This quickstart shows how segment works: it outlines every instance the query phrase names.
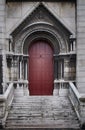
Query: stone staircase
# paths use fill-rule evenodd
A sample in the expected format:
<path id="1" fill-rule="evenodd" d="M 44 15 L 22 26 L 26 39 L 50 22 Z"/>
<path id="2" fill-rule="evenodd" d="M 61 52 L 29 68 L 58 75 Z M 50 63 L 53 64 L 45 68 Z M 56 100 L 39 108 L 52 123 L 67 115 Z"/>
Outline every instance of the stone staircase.
<path id="1" fill-rule="evenodd" d="M 79 127 L 79 123 L 77 117 L 69 100 L 68 97 L 62 96 L 29 96 L 28 93 L 27 88 L 24 89 L 23 87 L 17 87 L 15 90 L 14 95 L 14 99 L 10 110 L 6 121 L 6 129 L 10 130 L 14 129 L 16 130 L 21 129 L 25 130 L 26 129 L 30 130 L 31 129 L 35 130 L 36 129 L 34 128 L 42 130 L 41 129 L 47 130 L 48 128 L 49 130 L 53 129 L 63 130 L 67 128 L 67 130 L 70 129 L 80 130 Z"/>

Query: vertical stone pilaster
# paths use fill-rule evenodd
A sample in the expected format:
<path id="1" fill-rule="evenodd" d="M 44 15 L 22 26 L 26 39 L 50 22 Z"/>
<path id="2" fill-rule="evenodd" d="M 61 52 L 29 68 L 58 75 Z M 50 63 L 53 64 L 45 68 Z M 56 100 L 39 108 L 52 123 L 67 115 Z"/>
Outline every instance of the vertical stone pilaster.
<path id="1" fill-rule="evenodd" d="M 14 79 L 14 66 L 13 68 L 14 64 L 13 58 L 12 56 L 11 67 L 11 81 L 15 80 Z"/>
<path id="2" fill-rule="evenodd" d="M 16 81 L 18 80 L 18 61 L 17 57 L 14 57 L 13 60 L 13 65 L 14 63 L 13 67 L 14 71 L 13 73 L 15 82 Z"/>
<path id="3" fill-rule="evenodd" d="M 5 92 L 6 88 L 7 76 L 7 69 L 6 56 L 5 51 L 3 51 L 2 54 L 2 69 L 3 75 L 2 73 L 3 77 L 3 94 Z"/>
<path id="4" fill-rule="evenodd" d="M 4 87 L 5 85 L 5 77 L 6 79 L 5 75 L 6 75 L 4 68 L 5 70 L 4 66 L 5 64 L 5 60 L 6 60 L 3 53 L 2 52 L 3 52 L 4 49 L 5 51 L 5 0 L 0 0 L 0 51 L 2 51 L 0 53 L 2 53 L 2 60 L 1 63 L 2 61 L 2 71 L 3 79 L 2 77 L 3 87 L 3 94 L 5 89 Z"/>
<path id="5" fill-rule="evenodd" d="M 63 76 L 64 69 L 63 66 L 64 68 L 63 63 L 64 63 L 63 59 L 59 59 L 61 60 L 58 60 L 58 67 L 57 65 L 58 69 L 58 79 L 63 79 L 64 74 Z"/>
<path id="6" fill-rule="evenodd" d="M 22 61 L 20 61 L 20 81 L 22 78 Z"/>
<path id="7" fill-rule="evenodd" d="M 3 92 L 3 87 L 2 83 L 3 81 L 3 77 L 2 72 L 3 74 L 2 69 L 2 54 L 0 54 L 0 94 L 4 93 Z"/>
<path id="8" fill-rule="evenodd" d="M 77 86 L 80 93 L 85 93 L 85 0 L 77 0 L 77 70 L 76 72 Z"/>
<path id="9" fill-rule="evenodd" d="M 28 73 L 27 68 L 27 62 L 26 60 L 25 67 L 25 80 L 27 80 L 27 71 Z"/>
<path id="10" fill-rule="evenodd" d="M 0 49 L 3 49 L 4 48 L 5 40 L 5 0 L 0 0 L 0 13 L 1 11 L 0 16 Z"/>
<path id="11" fill-rule="evenodd" d="M 69 80 L 69 60 L 65 58 L 64 61 L 64 78 L 65 80 Z"/>

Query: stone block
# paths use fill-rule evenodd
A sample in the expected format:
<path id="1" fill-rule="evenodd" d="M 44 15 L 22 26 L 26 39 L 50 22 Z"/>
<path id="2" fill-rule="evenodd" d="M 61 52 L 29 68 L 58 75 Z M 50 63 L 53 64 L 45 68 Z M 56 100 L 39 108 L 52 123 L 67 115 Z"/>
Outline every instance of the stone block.
<path id="1" fill-rule="evenodd" d="M 77 27 L 84 27 L 85 26 L 85 22 L 80 21 L 77 23 Z M 85 12 L 83 13 L 85 14 Z M 85 16 L 85 15 L 84 15 L 84 16 Z"/>
<path id="2" fill-rule="evenodd" d="M 0 4 L 0 11 L 5 11 L 5 5 Z"/>
<path id="3" fill-rule="evenodd" d="M 77 10 L 85 10 L 85 5 L 79 5 L 78 7 L 77 5 Z"/>
<path id="4" fill-rule="evenodd" d="M 83 0 L 77 0 L 79 6 L 80 5 L 85 5 L 85 1 Z"/>
<path id="5" fill-rule="evenodd" d="M 0 27 L 4 28 L 5 26 L 5 22 L 4 21 L 0 21 Z"/>
<path id="6" fill-rule="evenodd" d="M 81 15 L 81 16 L 78 17 L 78 21 L 81 22 L 85 22 L 85 17 Z M 79 28 L 78 27 L 78 29 L 79 29 Z"/>
<path id="7" fill-rule="evenodd" d="M 0 0 L 0 4 L 4 5 L 5 4 L 5 0 Z"/>
<path id="8" fill-rule="evenodd" d="M 22 13 L 21 10 L 22 12 L 21 8 L 22 10 L 22 3 L 20 2 L 10 2 L 7 6 L 7 11 L 6 9 L 7 13 L 7 17 L 10 18 L 14 18 L 21 17 Z"/>
<path id="9" fill-rule="evenodd" d="M 78 82 L 80 82 L 85 83 L 85 77 L 82 76 L 82 78 L 79 74 L 78 79 L 79 77 Z"/>
<path id="10" fill-rule="evenodd" d="M 77 38 L 77 44 L 78 42 L 77 46 L 81 46 L 85 44 L 85 38 Z M 79 33 L 78 32 L 78 34 L 79 34 Z"/>
<path id="11" fill-rule="evenodd" d="M 79 59 L 78 57 L 78 66 L 80 66 L 84 68 L 85 62 L 85 60 L 80 56 L 79 55 L 81 55 L 81 53 L 82 52 L 78 53 Z M 84 50 L 80 50 L 82 51 Z M 83 52 L 82 54 L 83 55 Z M 85 56 L 85 55 L 84 54 L 84 56 Z"/>
<path id="12" fill-rule="evenodd" d="M 85 77 L 85 72 L 83 71 L 77 70 L 77 73 L 78 77 L 82 77 L 80 78 Z"/>
<path id="13" fill-rule="evenodd" d="M 82 38 L 80 39 L 85 38 L 85 33 L 84 32 L 82 33 L 78 33 L 78 38 Z"/>
<path id="14" fill-rule="evenodd" d="M 2 16 L 0 16 L 0 22 L 5 22 L 4 19 L 4 17 Z"/>
<path id="15" fill-rule="evenodd" d="M 0 39 L 3 39 L 4 41 L 4 34 L 2 33 L 0 33 Z"/>
<path id="16" fill-rule="evenodd" d="M 84 55 L 85 50 L 83 49 L 78 50 L 80 49 L 76 50 L 78 51 L 78 56 L 81 57 L 81 55 Z"/>
<path id="17" fill-rule="evenodd" d="M 83 54 L 80 55 L 78 52 L 78 59 L 81 60 L 85 60 L 85 55 Z"/>
<path id="18" fill-rule="evenodd" d="M 34 6 L 35 8 L 36 3 L 37 2 L 22 2 L 22 15 L 23 17 L 26 13 L 27 14 L 28 11 L 29 13 Z"/>
<path id="19" fill-rule="evenodd" d="M 5 109 L 5 103 L 1 102 L 0 103 L 0 118 L 3 118 L 4 117 Z"/>
<path id="20" fill-rule="evenodd" d="M 3 18 L 4 20 L 5 11 L 0 11 L 0 22 Z"/>
<path id="21" fill-rule="evenodd" d="M 79 18 L 85 15 L 85 10 L 83 9 L 84 10 L 80 10 L 82 9 L 78 10 L 78 16 Z"/>
<path id="22" fill-rule="evenodd" d="M 15 28 L 15 25 L 19 22 L 19 18 L 6 18 L 6 31 L 8 34 L 8 31 L 10 35 L 11 32 L 10 31 Z"/>
<path id="23" fill-rule="evenodd" d="M 84 94 L 85 92 L 85 82 L 81 83 L 80 81 L 78 84 L 77 82 L 77 85 L 79 93 L 80 93 Z"/>
<path id="24" fill-rule="evenodd" d="M 85 72 L 85 66 L 79 67 L 79 64 L 81 63 L 77 62 L 77 69 L 81 71 Z M 78 75 L 77 74 L 77 76 L 78 76 Z"/>
<path id="25" fill-rule="evenodd" d="M 63 5 L 61 2 L 61 8 L 60 9 L 62 18 L 63 17 L 69 18 L 69 15 L 71 17 L 75 17 L 75 4 L 73 3 L 64 3 L 63 1 Z"/>

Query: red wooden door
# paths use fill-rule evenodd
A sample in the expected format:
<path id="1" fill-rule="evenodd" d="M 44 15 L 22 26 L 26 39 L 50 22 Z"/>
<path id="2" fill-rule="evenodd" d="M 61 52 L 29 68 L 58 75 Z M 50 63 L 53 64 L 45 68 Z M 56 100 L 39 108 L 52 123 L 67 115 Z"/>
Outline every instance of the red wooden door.
<path id="1" fill-rule="evenodd" d="M 44 41 L 37 41 L 33 43 L 32 43 L 31 47 L 29 49 L 29 89 L 30 95 L 52 95 L 53 93 L 53 88 L 54 72 L 53 67 L 54 69 L 53 60 L 53 51 L 49 44 Z"/>

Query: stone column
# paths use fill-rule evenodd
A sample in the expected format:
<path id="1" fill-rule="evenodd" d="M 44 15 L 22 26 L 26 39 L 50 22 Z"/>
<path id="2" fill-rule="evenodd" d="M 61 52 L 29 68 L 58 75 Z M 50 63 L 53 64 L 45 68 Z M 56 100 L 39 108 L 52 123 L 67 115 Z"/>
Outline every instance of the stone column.
<path id="1" fill-rule="evenodd" d="M 76 51 L 76 43 L 74 39 L 73 44 L 73 51 Z"/>
<path id="2" fill-rule="evenodd" d="M 22 62 L 21 60 L 19 66 L 20 64 L 20 81 L 22 78 Z"/>
<path id="3" fill-rule="evenodd" d="M 18 76 L 18 68 L 17 70 L 18 66 L 17 61 L 17 57 L 14 57 L 14 80 L 16 80 L 17 82 Z"/>
<path id="4" fill-rule="evenodd" d="M 63 64 L 61 59 L 61 80 L 63 77 Z"/>
<path id="5" fill-rule="evenodd" d="M 60 60 L 58 58 L 58 79 L 60 79 Z"/>
<path id="6" fill-rule="evenodd" d="M 23 68 L 24 70 L 24 66 L 23 62 L 24 64 L 23 60 L 23 56 L 20 56 L 19 61 L 19 69 L 20 75 L 19 73 L 20 78 L 19 76 L 20 80 L 22 80 L 24 76 Z"/>
<path id="7" fill-rule="evenodd" d="M 64 60 L 64 78 L 65 80 L 69 80 L 69 74 L 70 76 L 69 71 L 69 61 L 66 57 Z"/>
<path id="8" fill-rule="evenodd" d="M 58 79 L 58 60 L 55 56 L 54 58 L 54 78 L 57 79 Z"/>
<path id="9" fill-rule="evenodd" d="M 25 63 L 25 80 L 27 80 L 27 60 Z"/>
<path id="10" fill-rule="evenodd" d="M 73 49 L 73 42 L 71 42 L 70 45 L 70 50 L 72 53 Z"/>
<path id="11" fill-rule="evenodd" d="M 80 93 L 84 93 L 85 95 L 85 0 L 77 0 L 77 66 L 76 75 L 77 87 Z"/>
<path id="12" fill-rule="evenodd" d="M 15 80 L 14 79 L 14 63 L 13 58 L 12 56 L 11 65 L 11 81 Z"/>
<path id="13" fill-rule="evenodd" d="M 60 76 L 61 74 L 60 79 L 63 79 L 63 75 L 64 77 L 63 72 L 64 68 L 63 63 L 63 59 L 61 59 L 60 64 Z"/>

